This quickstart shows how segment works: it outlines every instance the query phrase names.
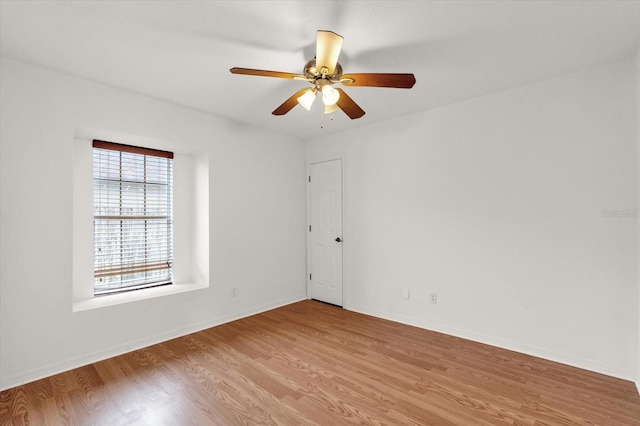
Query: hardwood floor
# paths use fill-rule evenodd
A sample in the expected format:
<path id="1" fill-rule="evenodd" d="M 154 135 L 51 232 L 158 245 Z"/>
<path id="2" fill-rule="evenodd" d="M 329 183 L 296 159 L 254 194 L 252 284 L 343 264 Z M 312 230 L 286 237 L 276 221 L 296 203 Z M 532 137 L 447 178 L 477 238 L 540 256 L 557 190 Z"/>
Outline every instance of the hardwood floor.
<path id="1" fill-rule="evenodd" d="M 0 425 L 61 425 L 233 425 L 237 424 L 292 425 L 386 424 L 393 425 L 640 425 L 640 397 L 632 383 L 544 360 L 352 312 L 313 301 L 303 301 L 30 383 L 0 393 Z"/>

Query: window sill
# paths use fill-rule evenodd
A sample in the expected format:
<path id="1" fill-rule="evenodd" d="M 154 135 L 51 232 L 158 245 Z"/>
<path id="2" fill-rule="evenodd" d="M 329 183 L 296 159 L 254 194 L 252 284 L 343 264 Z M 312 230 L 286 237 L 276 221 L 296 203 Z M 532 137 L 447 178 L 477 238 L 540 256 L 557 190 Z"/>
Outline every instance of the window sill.
<path id="1" fill-rule="evenodd" d="M 184 283 L 182 284 L 174 284 L 163 286 L 120 293 L 101 296 L 75 301 L 72 308 L 73 312 L 78 312 L 137 301 L 197 290 L 201 289 L 208 288 L 208 284 L 190 283 Z"/>

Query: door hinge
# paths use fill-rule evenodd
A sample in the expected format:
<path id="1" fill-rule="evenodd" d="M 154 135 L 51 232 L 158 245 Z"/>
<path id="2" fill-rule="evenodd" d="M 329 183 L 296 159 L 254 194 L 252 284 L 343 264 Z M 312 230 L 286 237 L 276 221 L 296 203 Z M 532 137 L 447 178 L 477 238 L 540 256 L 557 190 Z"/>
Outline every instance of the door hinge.
<path id="1" fill-rule="evenodd" d="M 313 279 L 312 278 L 312 274 L 309 274 L 309 280 Z"/>
<path id="2" fill-rule="evenodd" d="M 309 226 L 309 231 L 310 233 L 312 228 L 310 224 Z"/>
<path id="3" fill-rule="evenodd" d="M 311 176 L 308 176 L 308 181 L 311 182 Z"/>

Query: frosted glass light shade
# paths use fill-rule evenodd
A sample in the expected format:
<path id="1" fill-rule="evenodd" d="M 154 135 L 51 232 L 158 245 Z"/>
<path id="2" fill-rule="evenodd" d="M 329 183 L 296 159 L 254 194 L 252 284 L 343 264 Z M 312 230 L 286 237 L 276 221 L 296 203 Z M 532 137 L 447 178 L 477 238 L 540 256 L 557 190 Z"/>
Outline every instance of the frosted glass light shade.
<path id="1" fill-rule="evenodd" d="M 316 91 L 313 89 L 308 89 L 308 90 L 304 92 L 301 96 L 297 98 L 298 103 L 304 107 L 305 109 L 309 111 L 316 97 Z"/>
<path id="2" fill-rule="evenodd" d="M 335 105 L 339 99 L 340 93 L 331 86 L 327 84 L 322 87 L 322 99 L 324 104 L 328 106 Z"/>
<path id="3" fill-rule="evenodd" d="M 337 105 L 336 104 L 330 105 L 325 105 L 327 104 L 323 105 L 324 109 L 324 114 L 330 114 L 338 110 L 339 109 Z"/>

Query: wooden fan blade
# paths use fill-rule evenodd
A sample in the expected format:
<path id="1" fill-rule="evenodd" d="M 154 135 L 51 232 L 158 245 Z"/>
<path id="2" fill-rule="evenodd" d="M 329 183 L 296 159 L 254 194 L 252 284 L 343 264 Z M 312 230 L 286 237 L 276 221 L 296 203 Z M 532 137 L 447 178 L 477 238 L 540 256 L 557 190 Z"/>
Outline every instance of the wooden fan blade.
<path id="1" fill-rule="evenodd" d="M 356 119 L 362 117 L 366 112 L 359 106 L 340 88 L 335 88 L 340 94 L 337 104 L 339 108 L 343 110 L 351 119 Z"/>
<path id="2" fill-rule="evenodd" d="M 317 30 L 316 55 L 316 69 L 321 73 L 322 67 L 326 67 L 328 70 L 328 75 L 334 74 L 336 65 L 339 57 L 343 42 L 343 37 L 333 32 L 329 31 Z"/>
<path id="3" fill-rule="evenodd" d="M 341 78 L 342 85 L 351 86 L 385 87 L 393 88 L 412 88 L 416 81 L 414 75 L 409 73 L 404 74 L 382 73 L 356 73 L 354 74 L 344 74 Z"/>
<path id="4" fill-rule="evenodd" d="M 292 73 L 276 71 L 264 70 L 234 67 L 230 69 L 230 73 L 237 74 L 273 77 L 277 78 L 294 79 L 299 79 L 308 80 L 304 75 Z"/>
<path id="5" fill-rule="evenodd" d="M 298 104 L 297 98 L 303 95 L 310 88 L 303 88 L 297 92 L 289 98 L 272 112 L 273 115 L 283 115 L 287 113 Z"/>

